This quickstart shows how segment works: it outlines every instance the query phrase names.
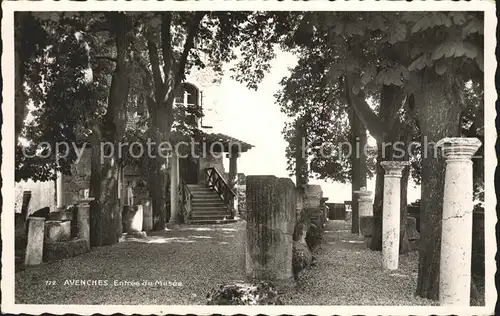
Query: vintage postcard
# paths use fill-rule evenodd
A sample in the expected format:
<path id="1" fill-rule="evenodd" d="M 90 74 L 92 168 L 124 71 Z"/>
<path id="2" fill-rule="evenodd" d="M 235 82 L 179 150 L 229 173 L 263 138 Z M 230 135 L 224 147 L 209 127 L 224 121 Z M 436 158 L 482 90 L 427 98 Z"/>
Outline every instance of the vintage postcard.
<path id="1" fill-rule="evenodd" d="M 495 168 L 495 32 L 497 24 L 494 1 L 333 1 L 195 1 L 173 2 L 141 1 L 5 1 L 2 5 L 2 60 L 3 94 L 2 119 L 2 311 L 13 313 L 140 314 L 355 315 L 460 314 L 493 315 L 497 296 L 494 283 L 496 243 L 494 231 L 496 202 L 493 179 Z"/>

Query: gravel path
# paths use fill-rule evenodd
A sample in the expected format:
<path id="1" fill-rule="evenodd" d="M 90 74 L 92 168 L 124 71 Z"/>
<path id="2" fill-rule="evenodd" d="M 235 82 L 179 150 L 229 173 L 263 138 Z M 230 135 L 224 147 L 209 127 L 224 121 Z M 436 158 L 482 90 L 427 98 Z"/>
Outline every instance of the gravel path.
<path id="1" fill-rule="evenodd" d="M 366 249 L 363 240 L 357 236 L 350 233 L 350 222 L 340 221 L 328 221 L 325 234 L 326 240 L 316 255 L 317 264 L 306 271 L 301 279 L 296 292 L 288 295 L 285 300 L 287 305 L 437 305 L 437 302 L 420 298 L 414 295 L 416 289 L 418 253 L 414 252 L 400 256 L 399 269 L 391 272 L 382 270 L 381 266 L 382 262 L 381 252 Z"/>
<path id="2" fill-rule="evenodd" d="M 153 234 L 144 240 L 131 240 L 107 247 L 92 248 L 90 253 L 73 258 L 29 268 L 17 273 L 15 289 L 16 303 L 43 304 L 121 304 L 204 305 L 207 292 L 217 284 L 244 279 L 244 237 L 245 221 L 226 225 L 180 226 L 169 231 Z M 342 221 L 329 221 L 327 225 L 326 241 L 317 255 L 317 264 L 305 272 L 296 290 L 287 294 L 284 299 L 287 305 L 433 305 L 437 303 L 415 297 L 418 254 L 414 252 L 400 257 L 400 269 L 393 272 L 381 270 L 381 253 L 365 249 L 363 241 L 349 232 L 349 223 Z M 101 285 L 74 285 L 81 280 L 101 281 Z M 144 280 L 150 281 L 150 284 L 142 284 Z M 56 284 L 47 284 L 48 280 Z"/>
<path id="3" fill-rule="evenodd" d="M 244 257 L 243 244 L 245 221 L 232 224 L 195 226 L 180 226 L 169 231 L 153 233 L 145 240 L 131 240 L 111 246 L 92 248 L 91 252 L 77 257 L 28 268 L 16 274 L 15 293 L 16 303 L 45 304 L 141 304 L 187 305 L 205 304 L 205 297 L 209 289 L 218 283 L 234 280 L 241 280 L 244 276 Z M 78 280 L 101 280 L 101 285 L 74 285 Z M 152 284 L 142 285 L 143 280 L 151 280 Z M 49 285 L 46 281 L 55 281 L 56 285 Z M 155 284 L 156 280 L 163 283 Z"/>

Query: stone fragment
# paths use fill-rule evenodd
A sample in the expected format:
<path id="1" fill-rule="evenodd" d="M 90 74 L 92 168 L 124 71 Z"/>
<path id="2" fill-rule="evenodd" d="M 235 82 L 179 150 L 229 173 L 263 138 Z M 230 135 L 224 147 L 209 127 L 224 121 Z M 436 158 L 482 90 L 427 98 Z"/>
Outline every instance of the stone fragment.
<path id="1" fill-rule="evenodd" d="M 122 217 L 123 223 L 123 231 L 127 233 L 139 232 L 142 231 L 143 221 L 143 210 L 142 205 L 127 205 L 123 207 L 123 213 Z"/>
<path id="2" fill-rule="evenodd" d="M 45 261 L 51 261 L 64 259 L 69 258 L 85 253 L 89 251 L 89 245 L 86 240 L 82 239 L 72 239 L 74 240 L 55 242 L 46 242 L 44 245 L 44 249 L 43 253 Z"/>
<path id="3" fill-rule="evenodd" d="M 219 285 L 210 291 L 207 295 L 207 305 L 284 305 L 275 286 L 270 282 L 263 281 L 256 283 L 246 283 L 242 282 L 231 284 Z"/>
<path id="4" fill-rule="evenodd" d="M 405 227 L 409 242 L 410 241 L 416 240 L 420 239 L 420 235 L 416 228 L 416 219 L 413 217 L 410 216 L 406 217 L 406 225 Z"/>
<path id="5" fill-rule="evenodd" d="M 312 255 L 307 245 L 298 241 L 293 241 L 293 255 L 292 259 L 293 273 L 295 279 L 298 280 L 304 270 L 310 266 L 312 261 Z"/>
<path id="6" fill-rule="evenodd" d="M 71 239 L 71 221 L 63 221 L 49 220 L 45 222 L 45 242 L 50 242 L 67 241 Z"/>
<path id="7" fill-rule="evenodd" d="M 278 178 L 274 176 L 247 176 L 247 223 L 246 234 L 247 238 L 246 247 L 246 273 L 248 278 L 254 280 L 289 280 L 293 278 L 292 267 L 292 237 L 296 219 L 296 205 L 295 186 L 290 178 Z"/>
<path id="8" fill-rule="evenodd" d="M 26 250 L 25 259 L 25 265 L 37 265 L 42 263 L 43 257 L 44 228 L 45 226 L 45 218 L 33 217 L 28 217 L 28 234 Z"/>

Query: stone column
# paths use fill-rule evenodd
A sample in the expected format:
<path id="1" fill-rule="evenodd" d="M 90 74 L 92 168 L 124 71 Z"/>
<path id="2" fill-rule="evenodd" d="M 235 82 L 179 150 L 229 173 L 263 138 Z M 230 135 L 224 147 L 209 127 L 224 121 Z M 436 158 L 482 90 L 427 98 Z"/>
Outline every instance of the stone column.
<path id="1" fill-rule="evenodd" d="M 443 155 L 446 159 L 446 165 L 442 225 L 440 265 L 439 300 L 441 305 L 469 306 L 470 302 L 471 262 L 473 210 L 473 182 L 472 157 L 482 144 L 477 138 L 444 138 L 435 145 L 440 147 Z"/>
<path id="2" fill-rule="evenodd" d="M 233 200 L 234 208 L 234 215 L 238 217 L 238 200 L 237 179 L 237 160 L 239 156 L 239 153 L 231 153 L 226 155 L 227 158 L 229 158 L 229 163 L 228 184 L 229 188 L 235 193 L 234 202 Z"/>
<path id="3" fill-rule="evenodd" d="M 385 169 L 384 182 L 383 210 L 382 223 L 382 256 L 383 258 L 382 265 L 384 269 L 394 270 L 398 268 L 399 254 L 400 226 L 400 200 L 401 182 L 402 170 L 410 163 L 407 161 L 384 161 L 379 164 Z"/>
<path id="4" fill-rule="evenodd" d="M 176 152 L 172 152 L 171 158 L 170 181 L 170 215 L 169 224 L 177 224 L 179 221 L 178 212 L 179 214 L 179 199 L 178 201 L 179 193 L 179 186 L 180 182 L 179 177 L 179 158 Z"/>
<path id="5" fill-rule="evenodd" d="M 64 176 L 62 172 L 58 171 L 57 173 L 56 184 L 56 207 L 59 211 L 59 209 L 63 209 L 65 205 L 64 196 Z"/>
<path id="6" fill-rule="evenodd" d="M 90 202 L 94 200 L 94 198 L 85 198 L 77 201 L 77 238 L 85 240 L 88 249 L 90 249 Z"/>
<path id="7" fill-rule="evenodd" d="M 292 254 L 293 232 L 295 224 L 296 199 L 295 192 L 295 186 L 290 178 L 278 178 L 274 176 L 247 176 L 247 222 L 246 233 L 247 237 L 246 246 L 246 275 L 250 280 L 284 281 L 285 284 L 293 278 L 292 267 Z"/>
<path id="8" fill-rule="evenodd" d="M 42 263 L 43 257 L 44 230 L 45 224 L 45 218 L 41 217 L 28 217 L 28 229 L 27 244 L 25 258 L 25 265 L 37 265 Z"/>
<path id="9" fill-rule="evenodd" d="M 358 200 L 359 222 L 360 236 L 368 237 L 372 236 L 373 214 L 373 206 L 371 197 L 372 193 L 371 191 L 367 191 L 366 187 L 361 187 L 360 191 L 353 191 L 357 196 Z"/>

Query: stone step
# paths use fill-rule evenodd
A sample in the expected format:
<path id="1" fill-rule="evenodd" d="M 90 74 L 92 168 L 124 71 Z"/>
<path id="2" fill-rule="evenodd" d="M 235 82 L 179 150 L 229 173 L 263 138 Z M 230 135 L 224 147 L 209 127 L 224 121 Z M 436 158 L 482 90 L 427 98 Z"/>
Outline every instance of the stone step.
<path id="1" fill-rule="evenodd" d="M 213 200 L 215 201 L 209 200 L 207 201 L 192 201 L 192 205 L 193 207 L 198 206 L 204 206 L 221 207 L 225 207 L 225 205 L 222 201 L 218 200 L 219 201 Z"/>
<path id="2" fill-rule="evenodd" d="M 194 189 L 189 191 L 194 194 L 192 195 L 196 194 L 200 194 L 211 193 L 215 194 L 215 191 L 210 189 Z"/>
<path id="3" fill-rule="evenodd" d="M 188 185 L 188 188 L 191 189 L 209 189 L 211 188 L 204 185 Z"/>
<path id="4" fill-rule="evenodd" d="M 215 206 L 195 205 L 197 206 L 193 206 L 192 209 L 194 211 L 213 211 L 224 210 L 227 208 L 224 206 Z"/>
<path id="5" fill-rule="evenodd" d="M 207 201 L 221 201 L 221 200 L 218 196 L 214 195 L 208 195 L 206 196 L 192 196 L 194 197 L 190 200 L 194 202 Z"/>
<path id="6" fill-rule="evenodd" d="M 190 192 L 194 195 L 192 196 L 219 196 L 218 194 L 213 191 L 200 191 L 198 192 Z"/>
<path id="7" fill-rule="evenodd" d="M 200 225 L 217 224 L 226 224 L 233 223 L 237 221 L 236 219 L 227 219 L 225 220 L 192 220 L 191 219 L 190 224 L 196 225 Z"/>
<path id="8" fill-rule="evenodd" d="M 206 217 L 226 217 L 230 216 L 230 213 L 224 210 L 219 210 L 221 211 L 205 212 L 191 212 L 191 217 L 195 217 L 199 216 Z"/>
<path id="9" fill-rule="evenodd" d="M 214 220 L 219 219 L 219 220 L 230 217 L 230 214 L 225 213 L 213 214 L 201 214 L 195 213 L 197 214 L 191 214 L 191 219 L 194 220 L 200 219 L 203 220 L 207 220 L 212 219 Z"/>

